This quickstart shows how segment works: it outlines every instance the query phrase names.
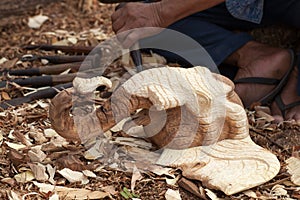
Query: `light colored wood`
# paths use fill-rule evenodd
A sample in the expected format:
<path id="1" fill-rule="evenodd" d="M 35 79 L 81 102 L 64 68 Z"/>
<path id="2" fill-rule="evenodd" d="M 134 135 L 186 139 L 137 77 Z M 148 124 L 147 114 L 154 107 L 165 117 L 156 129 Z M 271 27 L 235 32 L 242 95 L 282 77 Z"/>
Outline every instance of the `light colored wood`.
<path id="1" fill-rule="evenodd" d="M 50 108 L 50 117 L 54 129 L 65 138 L 77 138 L 83 142 L 96 135 L 101 135 L 101 128 L 104 132 L 123 119 L 128 117 L 136 111 L 140 110 L 134 117 L 133 121 L 125 123 L 126 129 L 133 125 L 143 125 L 147 139 L 159 148 L 165 149 L 156 163 L 160 165 L 176 167 L 182 170 L 184 177 L 199 180 L 208 187 L 220 190 L 229 195 L 257 186 L 270 180 L 279 172 L 280 164 L 275 155 L 255 144 L 249 136 L 249 127 L 247 117 L 241 102 L 234 90 L 234 85 L 230 80 L 220 75 L 211 73 L 206 67 L 196 67 L 187 69 L 181 68 L 162 67 L 146 70 L 136 74 L 120 86 L 102 108 L 94 109 L 87 115 L 74 115 L 66 119 L 70 110 L 69 103 L 61 106 L 61 99 L 64 95 L 60 94 L 52 100 Z M 86 83 L 78 79 L 74 81 L 75 91 L 84 94 L 84 98 L 89 99 L 93 92 L 77 86 Z M 110 85 L 105 78 L 105 82 L 92 84 L 88 81 L 89 88 L 96 88 L 98 84 Z M 74 130 L 74 121 L 77 128 Z"/>

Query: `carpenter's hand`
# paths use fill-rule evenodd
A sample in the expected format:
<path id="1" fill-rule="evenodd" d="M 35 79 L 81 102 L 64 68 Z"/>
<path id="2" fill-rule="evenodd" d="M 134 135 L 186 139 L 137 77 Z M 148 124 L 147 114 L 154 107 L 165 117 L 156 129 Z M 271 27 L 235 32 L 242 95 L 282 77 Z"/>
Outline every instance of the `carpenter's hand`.
<path id="1" fill-rule="evenodd" d="M 112 26 L 114 31 L 117 35 L 118 39 L 122 44 L 124 48 L 128 48 L 132 46 L 136 42 L 140 39 L 154 35 L 158 33 L 162 29 L 154 28 L 150 28 L 142 29 L 148 27 L 158 27 L 163 28 L 167 26 L 163 18 L 161 10 L 161 6 L 157 3 L 128 3 L 113 13 L 112 17 Z"/>

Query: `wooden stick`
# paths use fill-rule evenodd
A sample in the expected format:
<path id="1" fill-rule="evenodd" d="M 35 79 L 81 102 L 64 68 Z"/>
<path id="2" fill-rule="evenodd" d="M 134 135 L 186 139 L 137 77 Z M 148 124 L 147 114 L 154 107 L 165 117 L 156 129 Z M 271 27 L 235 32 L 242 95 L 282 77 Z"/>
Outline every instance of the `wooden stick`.
<path id="1" fill-rule="evenodd" d="M 44 98 L 52 98 L 61 90 L 72 87 L 72 82 L 68 83 L 62 84 L 56 86 L 40 90 L 27 96 L 17 98 L 0 103 L 0 107 L 3 109 L 6 109 L 12 106 L 15 106 L 30 102 L 36 100 Z"/>
<path id="2" fill-rule="evenodd" d="M 77 53 L 88 54 L 95 48 L 97 47 L 93 46 L 75 46 L 57 45 L 52 45 L 42 44 L 40 45 L 28 45 L 23 47 L 24 49 L 29 50 L 34 50 L 36 49 L 48 51 L 57 51 L 59 50 L 66 53 Z"/>
<path id="3" fill-rule="evenodd" d="M 51 86 L 64 83 L 71 82 L 77 75 L 77 73 L 70 73 L 72 74 L 54 75 L 50 75 L 33 77 L 22 79 L 16 79 L 9 81 L 1 81 L 0 83 L 0 87 L 5 87 L 11 82 L 15 83 L 21 86 L 28 86 L 36 88 L 46 86 Z"/>

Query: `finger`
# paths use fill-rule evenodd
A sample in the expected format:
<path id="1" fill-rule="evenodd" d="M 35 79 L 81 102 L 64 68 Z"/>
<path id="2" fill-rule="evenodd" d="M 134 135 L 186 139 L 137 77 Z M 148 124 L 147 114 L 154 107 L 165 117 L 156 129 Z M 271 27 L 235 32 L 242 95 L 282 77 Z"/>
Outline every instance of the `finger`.
<path id="1" fill-rule="evenodd" d="M 127 37 L 131 32 L 132 31 L 123 31 L 125 32 L 120 32 L 116 34 L 116 36 L 119 42 L 122 44 Z"/>
<path id="2" fill-rule="evenodd" d="M 136 31 L 131 31 L 123 41 L 122 44 L 124 48 L 130 48 L 134 44 L 140 39 L 140 35 L 139 31 L 135 30 Z"/>

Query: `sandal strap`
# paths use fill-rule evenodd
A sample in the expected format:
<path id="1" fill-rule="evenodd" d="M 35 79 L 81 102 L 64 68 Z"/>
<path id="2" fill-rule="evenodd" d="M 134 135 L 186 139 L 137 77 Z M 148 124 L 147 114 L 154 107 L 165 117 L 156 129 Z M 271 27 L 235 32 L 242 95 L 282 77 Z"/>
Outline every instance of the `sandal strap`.
<path id="1" fill-rule="evenodd" d="M 247 83 L 262 84 L 271 85 L 275 85 L 279 84 L 281 80 L 279 79 L 270 78 L 258 77 L 245 77 L 247 78 L 242 78 L 234 81 L 235 84 L 240 83 Z"/>
<path id="2" fill-rule="evenodd" d="M 269 105 L 280 92 L 287 82 L 290 75 L 296 65 L 296 61 L 297 59 L 293 50 L 289 49 L 288 49 L 291 59 L 290 65 L 288 70 L 280 80 L 271 78 L 257 77 L 250 77 L 239 79 L 233 82 L 236 84 L 237 83 L 253 83 L 271 85 L 276 85 L 276 86 L 271 92 L 266 95 L 261 99 L 258 101 L 263 105 Z"/>
<path id="3" fill-rule="evenodd" d="M 276 99 L 275 97 L 275 101 L 277 105 L 280 110 L 283 117 L 285 117 L 285 113 L 287 109 L 288 110 L 289 109 L 300 105 L 300 101 L 298 101 L 288 104 L 284 104 L 282 99 L 280 95 L 277 95 Z"/>

